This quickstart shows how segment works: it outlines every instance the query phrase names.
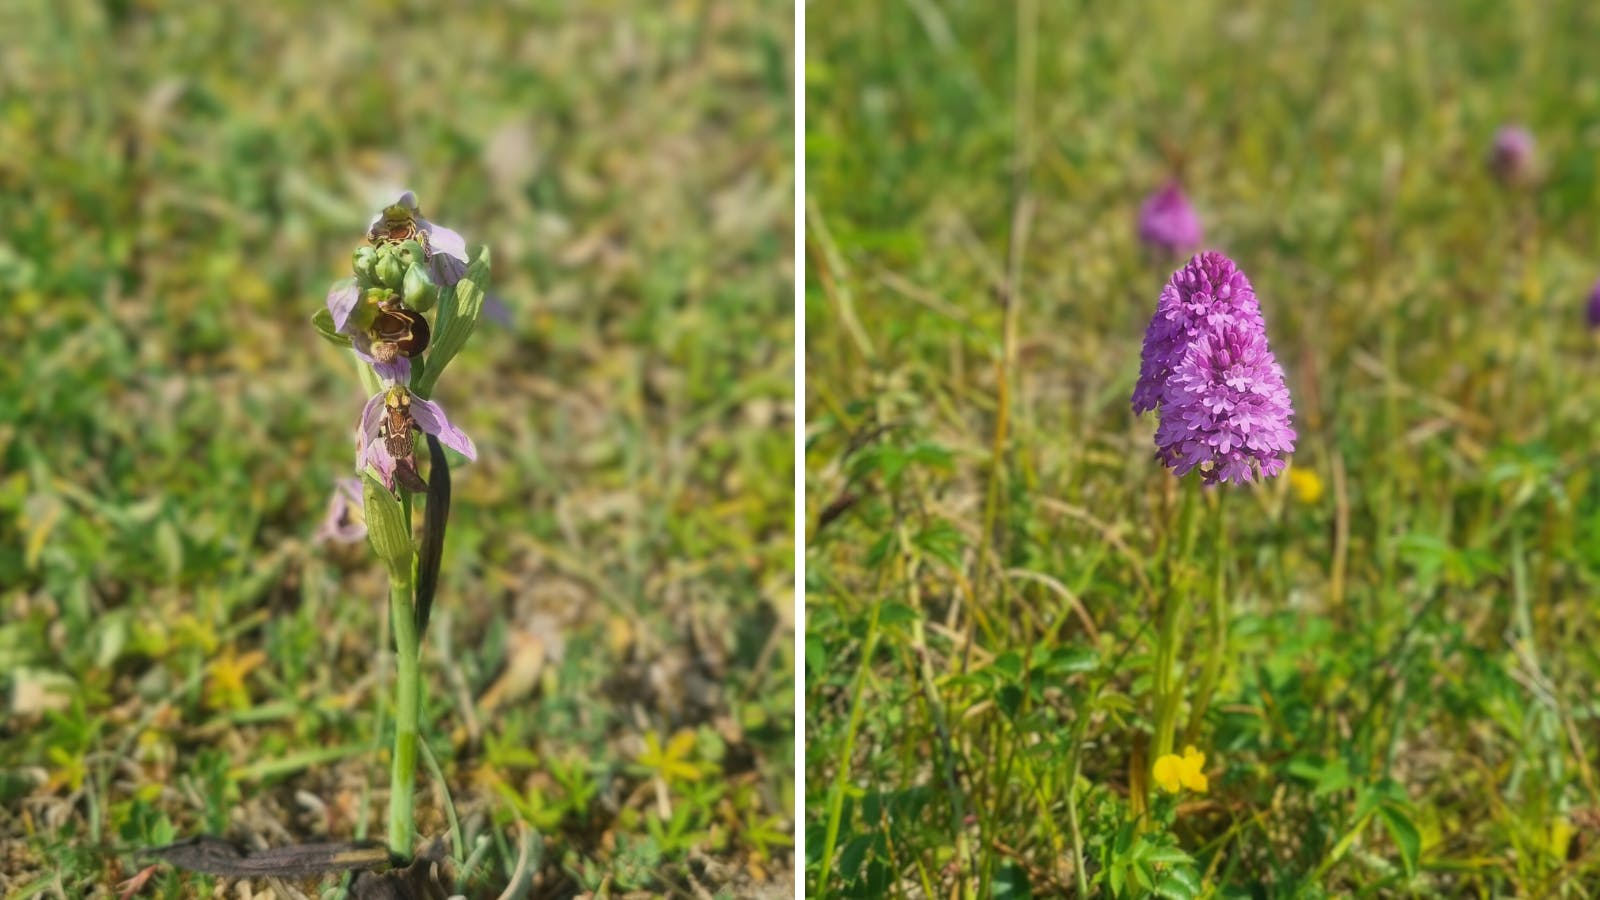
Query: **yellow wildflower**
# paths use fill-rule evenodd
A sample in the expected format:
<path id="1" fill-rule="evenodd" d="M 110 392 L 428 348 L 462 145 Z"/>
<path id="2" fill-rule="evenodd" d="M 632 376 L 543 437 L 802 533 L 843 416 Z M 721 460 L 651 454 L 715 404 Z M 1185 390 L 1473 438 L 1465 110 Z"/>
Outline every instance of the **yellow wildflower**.
<path id="1" fill-rule="evenodd" d="M 251 698 L 245 682 L 248 675 L 267 660 L 265 653 L 256 649 L 239 657 L 230 643 L 219 657 L 210 662 L 207 668 L 206 696 L 210 706 L 215 709 L 245 710 L 251 707 Z"/>
<path id="2" fill-rule="evenodd" d="M 1186 747 L 1182 757 L 1175 754 L 1166 754 L 1157 759 L 1154 765 L 1153 776 L 1158 785 L 1169 793 L 1177 793 L 1181 787 L 1200 793 L 1205 793 L 1208 788 L 1208 778 L 1203 772 L 1206 756 L 1191 745 Z"/>
<path id="3" fill-rule="evenodd" d="M 1290 485 L 1299 501 L 1308 505 L 1317 503 L 1323 495 L 1324 488 L 1322 480 L 1314 470 L 1307 468 L 1292 467 L 1288 473 Z"/>

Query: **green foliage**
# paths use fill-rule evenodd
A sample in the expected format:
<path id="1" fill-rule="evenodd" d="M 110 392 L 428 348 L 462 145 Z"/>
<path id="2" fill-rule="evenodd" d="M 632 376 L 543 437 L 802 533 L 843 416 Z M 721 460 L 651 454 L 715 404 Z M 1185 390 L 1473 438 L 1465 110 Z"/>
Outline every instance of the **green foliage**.
<path id="1" fill-rule="evenodd" d="M 475 861 L 466 895 L 496 897 L 512 877 L 524 833 L 537 832 L 530 864 L 545 889 L 573 892 L 588 873 L 650 893 L 787 891 L 793 828 L 793 345 L 791 7 L 776 3 L 565 9 L 553 4 L 397 8 L 381 3 L 163 4 L 27 1 L 8 9 L 0 43 L 0 310 L 0 703 L 0 895 L 111 896 L 140 866 L 133 848 L 206 831 L 278 843 L 382 835 L 394 675 L 382 564 L 369 548 L 312 545 L 336 476 L 353 475 L 353 428 L 367 395 L 321 306 L 373 213 L 410 187 L 428 217 L 493 250 L 493 294 L 435 398 L 477 443 L 480 460 L 453 469 L 453 511 L 424 659 L 426 733 Z M 632 768 L 646 734 L 715 733 L 724 749 L 693 748 L 702 782 L 672 784 L 661 813 L 651 776 Z M 440 787 L 424 766 L 418 771 L 418 831 L 423 840 L 449 834 Z M 163 868 L 137 896 L 179 898 L 236 888 Z M 312 897 L 338 882 L 296 885 Z"/>
<path id="2" fill-rule="evenodd" d="M 445 290 L 440 303 L 426 368 L 413 379 L 413 389 L 425 398 L 430 396 L 435 382 L 474 330 L 481 315 L 485 296 L 483 285 L 488 283 L 489 251 L 486 246 L 478 254 L 460 281 Z"/>
<path id="3" fill-rule="evenodd" d="M 1600 116 L 1600 95 L 1585 67 L 1600 17 L 1589 5 L 1313 4 L 1290 14 L 1234 4 L 909 3 L 809 6 L 807 52 L 806 484 L 806 879 L 811 896 L 1076 896 L 1583 896 L 1600 875 L 1591 685 L 1600 675 L 1591 597 L 1600 581 L 1600 484 L 1592 473 L 1600 365 L 1582 306 L 1600 271 L 1600 146 L 1570 123 Z M 1230 492 L 1224 529 L 1199 534 L 1197 566 L 1221 566 L 1230 618 L 1218 691 L 1188 740 L 1206 755 L 1207 792 L 1150 793 L 1154 622 L 1172 576 L 1181 492 L 1152 457 L 1153 422 L 1128 415 L 1142 337 L 1164 279 L 1181 263 L 1140 248 L 1133 223 L 1141 200 L 1178 175 L 1205 219 L 1208 246 L 1228 251 L 1252 278 L 1296 404 L 1298 478 Z M 1496 127 L 1519 120 L 1537 136 L 1544 179 L 1529 191 L 1499 186 L 1482 164 Z M 1193 674 L 1207 639 L 1204 614 L 1190 614 L 1184 660 Z"/>
<path id="4" fill-rule="evenodd" d="M 363 483 L 364 506 L 369 541 L 378 557 L 389 567 L 394 577 L 410 584 L 414 556 L 410 525 L 403 514 L 400 500 L 369 470 L 361 473 Z"/>

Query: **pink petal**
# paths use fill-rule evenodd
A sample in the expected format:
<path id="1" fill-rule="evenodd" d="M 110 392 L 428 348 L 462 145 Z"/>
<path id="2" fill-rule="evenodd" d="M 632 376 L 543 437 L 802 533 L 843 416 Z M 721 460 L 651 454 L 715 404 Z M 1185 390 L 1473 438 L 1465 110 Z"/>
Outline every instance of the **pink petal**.
<path id="1" fill-rule="evenodd" d="M 427 400 L 413 396 L 410 408 L 411 413 L 420 429 L 439 438 L 442 444 L 458 451 L 471 460 L 476 460 L 476 452 L 474 444 L 468 436 L 449 422 L 440 406 Z"/>
<path id="2" fill-rule="evenodd" d="M 395 485 L 394 474 L 396 462 L 389 452 L 385 442 L 381 439 L 376 439 L 368 442 L 363 458 L 362 469 L 369 465 L 377 471 L 382 481 L 387 488 L 393 490 Z"/>
<path id="3" fill-rule="evenodd" d="M 360 297 L 360 289 L 352 278 L 335 284 L 331 289 L 326 300 L 336 331 L 344 332 L 345 326 Z"/>
<path id="4" fill-rule="evenodd" d="M 466 246 L 463 236 L 451 229 L 431 223 L 419 217 L 416 222 L 428 235 L 430 250 L 436 253 L 442 252 L 459 260 L 463 263 L 469 263 Z"/>

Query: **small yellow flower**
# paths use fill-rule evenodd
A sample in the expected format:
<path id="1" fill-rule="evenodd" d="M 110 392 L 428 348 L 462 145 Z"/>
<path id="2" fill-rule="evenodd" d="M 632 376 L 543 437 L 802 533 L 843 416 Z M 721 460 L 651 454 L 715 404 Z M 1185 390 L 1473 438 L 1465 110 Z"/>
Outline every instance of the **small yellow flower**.
<path id="1" fill-rule="evenodd" d="M 1200 793 L 1205 793 L 1208 788 L 1208 778 L 1203 772 L 1206 756 L 1191 745 L 1186 747 L 1182 758 L 1175 754 L 1166 754 L 1157 759 L 1154 765 L 1153 776 L 1158 785 L 1169 793 L 1177 793 L 1181 787 Z"/>
<path id="2" fill-rule="evenodd" d="M 1323 494 L 1324 488 L 1322 480 L 1314 470 L 1292 467 L 1288 473 L 1290 484 L 1300 502 L 1310 505 L 1318 502 Z"/>
<path id="3" fill-rule="evenodd" d="M 239 657 L 231 644 L 225 648 L 220 656 L 209 663 L 207 669 L 206 695 L 210 706 L 215 709 L 245 710 L 251 708 L 251 700 L 246 681 L 248 675 L 267 660 L 265 653 L 256 649 Z"/>

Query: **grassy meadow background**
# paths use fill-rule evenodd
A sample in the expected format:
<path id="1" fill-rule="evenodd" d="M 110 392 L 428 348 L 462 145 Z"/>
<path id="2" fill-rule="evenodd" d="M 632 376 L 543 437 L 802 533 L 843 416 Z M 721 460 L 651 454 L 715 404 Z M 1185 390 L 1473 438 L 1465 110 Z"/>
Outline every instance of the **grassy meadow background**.
<path id="1" fill-rule="evenodd" d="M 806 385 L 805 878 L 813 896 L 1073 896 L 1082 885 L 1100 896 L 1594 896 L 1600 892 L 1600 807 L 1594 686 L 1600 677 L 1600 484 L 1595 473 L 1600 349 L 1584 322 L 1584 301 L 1600 273 L 1600 13 L 1588 3 L 987 3 L 976 0 L 909 0 L 903 3 L 809 5 L 806 53 Z M 1206 247 L 1228 252 L 1252 279 L 1295 402 L 1298 476 L 1229 492 L 1227 532 L 1201 534 L 1202 557 L 1222 553 L 1232 620 L 1224 680 L 1195 742 L 1207 756 L 1208 792 L 1160 798 L 1165 814 L 1130 826 L 1144 796 L 1153 615 L 1166 579 L 1160 549 L 1176 526 L 1179 485 L 1153 458 L 1154 419 L 1129 413 L 1142 336 L 1164 281 L 1184 260 L 1144 251 L 1134 237 L 1139 202 L 1177 174 L 1207 225 Z M 1530 190 L 1502 189 L 1483 164 L 1496 128 L 1519 121 L 1537 136 L 1542 180 Z"/>
<path id="2" fill-rule="evenodd" d="M 26 2 L 8 9 L 0 53 L 0 659 L 0 896 L 105 897 L 142 866 L 131 851 L 207 831 L 261 846 L 383 835 L 393 674 L 382 569 L 367 547 L 313 546 L 335 478 L 352 473 L 352 430 L 364 399 L 351 357 L 317 338 L 309 323 L 379 205 L 414 187 L 426 216 L 493 250 L 495 291 L 510 310 L 509 326 L 483 321 L 435 396 L 476 442 L 481 459 L 457 469 L 444 573 L 424 656 L 426 739 L 439 760 L 475 861 L 464 893 L 497 897 L 522 861 L 534 896 L 789 896 L 793 879 L 792 8 L 781 3 L 503 4 Z M 137 897 L 247 896 L 247 887 L 161 869 Z M 424 770 L 417 799 L 423 839 L 448 833 L 439 783 Z M 278 884 L 275 896 L 320 895 L 337 878 Z"/>

